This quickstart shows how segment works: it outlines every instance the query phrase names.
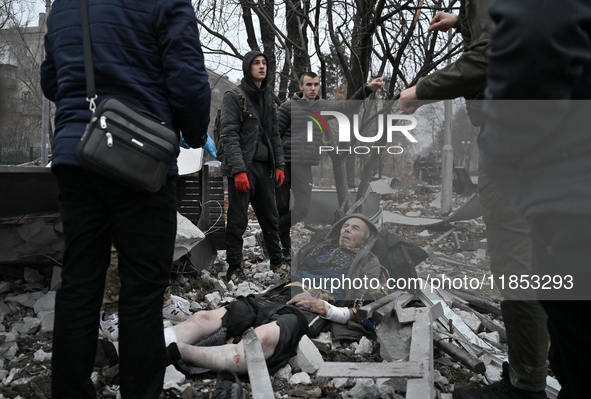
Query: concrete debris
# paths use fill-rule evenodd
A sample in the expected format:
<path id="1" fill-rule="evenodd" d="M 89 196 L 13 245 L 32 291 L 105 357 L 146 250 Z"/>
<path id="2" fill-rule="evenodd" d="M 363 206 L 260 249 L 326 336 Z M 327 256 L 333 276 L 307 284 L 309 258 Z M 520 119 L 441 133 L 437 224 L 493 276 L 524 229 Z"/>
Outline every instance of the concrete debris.
<path id="1" fill-rule="evenodd" d="M 40 331 L 45 332 L 53 332 L 54 321 L 55 317 L 55 313 L 51 312 L 43 316 L 41 319 Z"/>
<path id="2" fill-rule="evenodd" d="M 285 380 L 289 380 L 293 374 L 292 373 L 292 368 L 290 364 L 288 363 L 277 371 L 274 376 L 275 378 L 279 378 Z"/>
<path id="3" fill-rule="evenodd" d="M 347 387 L 348 386 L 352 385 L 350 379 L 348 378 L 336 378 L 332 379 L 332 385 L 333 387 L 338 389 Z"/>
<path id="4" fill-rule="evenodd" d="M 15 324 L 15 327 L 18 332 L 22 334 L 33 334 L 37 332 L 39 330 L 41 322 L 39 319 L 30 317 L 24 317 L 22 323 L 19 323 Z"/>
<path id="5" fill-rule="evenodd" d="M 180 385 L 184 383 L 187 377 L 182 373 L 178 371 L 175 367 L 171 365 L 166 368 L 164 379 L 164 389 L 176 388 L 176 389 L 180 390 Z"/>
<path id="6" fill-rule="evenodd" d="M 302 371 L 302 372 L 297 373 L 292 375 L 292 376 L 289 380 L 289 384 L 293 385 L 302 384 L 311 384 L 311 381 L 312 382 L 310 377 L 307 373 Z"/>
<path id="7" fill-rule="evenodd" d="M 386 384 L 383 384 L 378 386 L 379 395 L 380 399 L 403 399 L 403 396 L 397 394 L 395 389 L 391 386 Z"/>
<path id="8" fill-rule="evenodd" d="M 50 291 L 45 295 L 37 300 L 33 305 L 33 308 L 36 314 L 38 314 L 42 311 L 48 312 L 53 312 L 55 308 L 55 299 L 56 291 Z"/>
<path id="9" fill-rule="evenodd" d="M 208 305 L 210 309 L 216 309 L 221 301 L 221 297 L 219 293 L 218 292 L 215 292 L 205 295 L 205 300 Z"/>
<path id="10" fill-rule="evenodd" d="M 492 343 L 497 345 L 501 344 L 500 337 L 499 333 L 496 331 L 494 331 L 489 333 L 485 332 L 478 334 L 480 337 Z"/>
<path id="11" fill-rule="evenodd" d="M 251 237 L 246 237 L 243 242 L 243 248 L 250 248 L 255 246 L 256 244 L 257 246 L 256 240 L 254 236 L 249 236 Z"/>
<path id="12" fill-rule="evenodd" d="M 343 395 L 343 398 L 349 398 L 356 399 L 360 398 L 371 399 L 378 399 L 380 396 L 380 391 L 373 379 L 367 378 L 358 378 L 354 387 L 348 392 Z"/>
<path id="13" fill-rule="evenodd" d="M 307 335 L 304 335 L 299 342 L 296 356 L 292 357 L 289 362 L 294 369 L 298 369 L 308 373 L 315 373 L 320 367 L 320 366 L 324 361 L 321 354 L 316 346 Z"/>
<path id="14" fill-rule="evenodd" d="M 379 365 L 379 361 L 391 362 L 408 360 L 413 323 L 400 325 L 395 312 L 376 326 L 375 337 L 363 338 L 358 342 L 335 340 L 328 331 L 312 339 L 306 337 L 299 343 L 297 355 L 272 377 L 276 398 L 312 398 L 326 396 L 327 390 L 332 397 L 402 399 L 407 389 L 407 378 L 329 378 L 317 376 L 319 365 L 326 361 L 345 363 L 364 361 Z M 0 280 L 0 380 L 7 391 L 18 384 L 19 391 L 1 392 L 6 397 L 36 397 L 30 379 L 38 375 L 50 380 L 51 338 L 54 318 L 55 292 L 61 284 L 61 268 L 53 264 L 42 269 L 36 266 L 20 269 L 20 277 L 3 276 Z M 174 293 L 187 300 L 191 311 L 215 308 L 234 301 L 236 297 L 259 293 L 288 277 L 289 270 L 285 267 L 278 271 L 270 271 L 270 260 L 263 260 L 262 252 L 253 235 L 261 227 L 251 217 L 245 236 L 243 271 L 247 280 L 234 283 L 224 281 L 227 268 L 225 251 L 218 251 L 214 265 L 197 273 L 208 285 L 200 285 L 200 279 L 188 273 L 176 273 L 171 280 Z M 440 229 L 416 225 L 392 224 L 383 216 L 386 227 L 407 239 L 455 262 L 451 263 L 432 256 L 415 268 L 419 276 L 435 278 L 463 276 L 474 277 L 487 282 L 489 276 L 484 223 L 481 218 L 453 221 L 453 234 L 446 234 L 452 226 Z M 386 212 L 419 216 L 423 219 L 441 220 L 437 188 L 433 187 L 434 192 L 407 189 L 402 178 L 401 185 L 382 197 L 381 205 Z M 34 244 L 41 245 L 59 231 L 57 222 L 44 220 L 25 226 L 0 227 L 0 262 L 8 258 L 19 258 L 17 252 Z M 433 374 L 437 396 L 444 399 L 456 383 L 453 376 L 458 372 L 469 377 L 470 372 L 456 360 L 436 351 Z M 211 396 L 216 379 L 186 378 L 172 368 L 168 368 L 164 387 L 197 392 L 192 398 Z M 499 313 L 474 305 L 480 312 L 458 313 L 461 319 L 487 341 L 498 342 L 498 333 L 490 333 L 482 317 L 499 324 Z M 101 398 L 119 398 L 118 366 L 93 372 L 92 380 Z M 298 223 L 291 228 L 293 250 L 297 251 L 322 225 Z M 486 287 L 478 294 L 491 303 L 498 303 L 499 293 Z M 491 363 L 487 367 L 486 376 L 490 383 L 499 378 L 500 369 Z M 53 248 L 49 244 L 46 254 L 58 260 L 50 251 L 62 250 L 59 243 Z M 460 209 L 465 200 L 454 197 L 453 209 Z M 46 397 L 50 397 L 49 384 L 38 384 Z M 417 300 L 407 305 L 407 310 L 421 308 Z M 474 382 L 485 384 L 481 377 L 475 377 Z M 380 354 L 373 351 L 377 343 L 380 347 Z M 473 302 L 460 302 L 467 307 Z M 478 317 L 483 326 L 477 324 Z"/>
<path id="15" fill-rule="evenodd" d="M 461 318 L 464 322 L 470 329 L 476 333 L 480 330 L 481 322 L 479 318 L 474 314 L 469 312 L 467 312 L 460 310 L 455 310 L 455 311 Z"/>
<path id="16" fill-rule="evenodd" d="M 359 355 L 364 356 L 371 354 L 373 347 L 372 343 L 368 338 L 364 337 L 362 337 L 359 342 L 358 346 L 355 350 L 355 354 Z"/>
<path id="17" fill-rule="evenodd" d="M 440 371 L 438 370 L 434 370 L 434 381 L 435 383 L 439 383 L 443 385 L 445 385 L 449 384 L 449 382 L 447 378 L 441 375 Z"/>
<path id="18" fill-rule="evenodd" d="M 388 361 L 407 360 L 408 358 L 412 333 L 412 324 L 406 325 L 401 325 L 398 321 L 396 317 L 390 317 L 385 320 L 377 331 L 377 339 L 380 346 L 380 354 L 383 359 Z"/>
<path id="19" fill-rule="evenodd" d="M 33 360 L 38 363 L 42 363 L 51 359 L 52 354 L 44 352 L 42 349 L 40 349 L 34 353 L 34 358 Z"/>

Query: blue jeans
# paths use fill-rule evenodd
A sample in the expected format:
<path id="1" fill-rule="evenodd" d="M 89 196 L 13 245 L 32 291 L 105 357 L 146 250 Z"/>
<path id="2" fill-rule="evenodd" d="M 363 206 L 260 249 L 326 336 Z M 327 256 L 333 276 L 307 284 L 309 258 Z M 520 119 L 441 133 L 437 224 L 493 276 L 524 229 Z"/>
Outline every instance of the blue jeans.
<path id="1" fill-rule="evenodd" d="M 62 285 L 56 296 L 52 366 L 52 395 L 54 399 L 71 398 L 96 398 L 96 393 L 90 378 L 96 353 L 100 310 L 112 243 L 119 251 L 119 267 L 121 282 L 119 309 L 119 358 L 121 394 L 125 399 L 139 399 L 158 398 L 161 393 L 165 369 L 165 352 L 162 313 L 162 296 L 168 284 L 173 255 L 176 230 L 176 178 L 169 178 L 164 186 L 155 193 L 136 191 L 85 169 L 67 166 L 56 166 L 53 171 L 57 179 L 60 190 L 59 199 L 65 238 L 65 247 L 62 275 Z"/>

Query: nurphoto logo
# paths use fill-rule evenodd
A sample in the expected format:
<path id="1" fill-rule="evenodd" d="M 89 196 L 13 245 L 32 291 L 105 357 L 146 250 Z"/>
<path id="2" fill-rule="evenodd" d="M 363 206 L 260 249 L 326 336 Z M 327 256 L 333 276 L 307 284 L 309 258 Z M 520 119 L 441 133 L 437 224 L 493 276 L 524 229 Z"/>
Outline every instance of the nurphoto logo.
<path id="1" fill-rule="evenodd" d="M 359 124 L 359 114 L 353 114 L 353 134 L 356 140 L 362 143 L 377 143 L 382 139 L 385 129 L 386 139 L 387 143 L 392 143 L 396 134 L 402 133 L 406 139 L 412 143 L 418 143 L 417 139 L 409 132 L 417 127 L 417 121 L 415 117 L 410 115 L 394 114 L 377 114 L 377 133 L 373 136 L 364 136 L 360 134 Z M 312 119 L 307 122 L 307 142 L 313 142 L 313 130 L 315 125 L 319 128 L 321 133 L 329 130 L 323 116 L 328 116 L 336 118 L 338 125 L 338 143 L 351 143 L 352 139 L 351 134 L 351 123 L 348 116 L 338 111 L 320 111 L 320 114 L 305 108 L 307 118 Z M 383 151 L 393 155 L 402 154 L 404 150 L 401 146 L 396 145 L 392 146 L 378 145 L 358 145 L 347 148 L 336 148 L 333 146 L 323 145 L 319 147 L 319 154 L 327 152 L 336 151 L 337 154 L 344 152 L 358 154 L 367 154 L 375 150 L 378 154 Z M 400 120 L 410 122 L 409 124 L 399 124 Z"/>

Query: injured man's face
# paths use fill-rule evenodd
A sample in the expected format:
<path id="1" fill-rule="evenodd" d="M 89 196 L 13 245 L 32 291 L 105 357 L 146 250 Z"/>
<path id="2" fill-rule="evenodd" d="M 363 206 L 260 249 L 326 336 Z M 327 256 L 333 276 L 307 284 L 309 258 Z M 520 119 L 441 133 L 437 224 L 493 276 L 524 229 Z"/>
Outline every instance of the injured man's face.
<path id="1" fill-rule="evenodd" d="M 362 247 L 365 243 L 366 237 L 369 233 L 369 228 L 366 223 L 362 219 L 356 218 L 348 218 L 344 223 L 340 231 L 339 245 L 350 248 L 355 248 Z"/>

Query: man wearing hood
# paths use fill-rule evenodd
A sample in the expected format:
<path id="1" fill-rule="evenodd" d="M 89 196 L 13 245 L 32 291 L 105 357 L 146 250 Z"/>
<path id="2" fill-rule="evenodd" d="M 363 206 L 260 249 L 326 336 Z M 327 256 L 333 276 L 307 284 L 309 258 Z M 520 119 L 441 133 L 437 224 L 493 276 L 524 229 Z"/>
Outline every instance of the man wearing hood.
<path id="1" fill-rule="evenodd" d="M 296 102 L 307 102 L 307 108 L 316 113 L 323 111 L 338 111 L 346 114 L 356 111 L 360 105 L 360 101 L 371 95 L 374 91 L 383 86 L 383 78 L 377 78 L 357 91 L 348 101 L 331 102 L 320 98 L 320 78 L 315 72 L 305 72 L 300 79 L 300 92 L 295 93 L 291 100 L 282 104 L 278 112 L 278 124 L 285 157 L 285 184 L 277 190 L 277 206 L 279 213 L 279 228 L 283 254 L 286 258 L 290 257 L 291 242 L 290 237 L 290 227 L 304 219 L 309 211 L 311 198 L 312 178 L 311 167 L 319 164 L 319 148 L 322 143 L 322 135 L 320 131 L 314 130 L 313 141 L 308 142 L 305 127 L 305 120 L 299 116 L 295 125 L 303 127 L 296 130 L 292 130 L 296 116 L 292 122 L 292 105 Z M 290 189 L 294 196 L 294 205 L 290 212 Z M 298 123 L 303 119 L 304 123 Z"/>
<path id="2" fill-rule="evenodd" d="M 259 51 L 251 51 L 244 56 L 243 63 L 244 76 L 239 87 L 246 98 L 247 108 L 245 112 L 237 97 L 231 92 L 226 93 L 222 101 L 220 142 L 223 148 L 222 173 L 228 177 L 228 209 L 226 235 L 227 262 L 229 266 L 227 273 L 227 279 L 234 277 L 245 278 L 241 268 L 243 237 L 248 221 L 247 211 L 249 203 L 252 205 L 266 241 L 272 269 L 280 268 L 283 259 L 279 243 L 278 214 L 275 202 L 275 181 L 280 186 L 284 179 L 284 157 L 280 138 L 277 128 L 277 115 L 273 100 L 272 90 L 268 85 L 267 57 Z"/>
<path id="3" fill-rule="evenodd" d="M 228 369 L 238 373 L 245 373 L 247 369 L 242 343 L 216 346 L 193 346 L 196 342 L 214 335 L 222 334 L 222 342 L 231 337 L 240 337 L 250 327 L 255 327 L 255 332 L 260 340 L 269 371 L 273 374 L 287 363 L 290 358 L 296 354 L 298 343 L 304 334 L 314 337 L 321 331 L 327 320 L 343 324 L 356 320 L 355 300 L 365 298 L 368 293 L 375 292 L 370 282 L 380 278 L 381 264 L 371 250 L 379 235 L 376 228 L 365 216 L 356 214 L 345 217 L 335 224 L 328 234 L 305 245 L 296 255 L 292 269 L 298 270 L 290 279 L 262 294 L 239 298 L 225 307 L 209 311 L 197 312 L 188 320 L 164 331 L 168 346 L 169 361 L 186 373 L 191 373 L 194 366 L 212 369 Z M 326 276 L 337 279 L 349 279 L 352 283 L 339 291 L 331 293 L 327 290 L 313 289 L 306 282 L 306 273 L 314 273 L 319 277 Z M 368 281 L 362 284 L 352 282 Z"/>

